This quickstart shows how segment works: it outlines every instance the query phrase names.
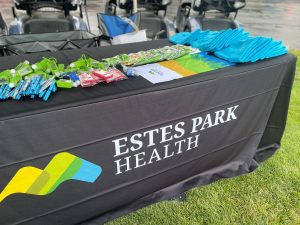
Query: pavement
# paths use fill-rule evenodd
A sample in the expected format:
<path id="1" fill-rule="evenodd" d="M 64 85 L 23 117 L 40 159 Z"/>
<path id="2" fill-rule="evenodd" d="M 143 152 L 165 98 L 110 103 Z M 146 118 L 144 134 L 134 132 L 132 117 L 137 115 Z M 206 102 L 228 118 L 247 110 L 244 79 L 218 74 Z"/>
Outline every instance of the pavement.
<path id="1" fill-rule="evenodd" d="M 253 35 L 258 35 L 271 37 L 277 40 L 282 40 L 289 49 L 300 49 L 300 0 L 247 0 L 247 6 L 239 12 L 237 19 L 243 27 Z M 98 34 L 97 21 L 96 13 L 104 11 L 105 0 L 88 0 L 87 8 L 88 16 L 91 27 L 91 32 L 97 34 Z M 7 24 L 8 24 L 13 20 L 11 6 L 14 4 L 9 0 L 0 0 L 0 10 Z M 179 0 L 173 0 L 173 1 L 168 10 L 167 16 L 172 20 L 175 18 L 178 6 Z M 20 15 L 22 12 L 18 12 Z"/>

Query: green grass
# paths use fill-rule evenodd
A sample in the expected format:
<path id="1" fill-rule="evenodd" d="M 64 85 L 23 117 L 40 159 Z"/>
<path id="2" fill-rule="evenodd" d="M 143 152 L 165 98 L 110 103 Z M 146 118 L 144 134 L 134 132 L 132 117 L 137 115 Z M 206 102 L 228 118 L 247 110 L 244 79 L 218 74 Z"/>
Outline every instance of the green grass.
<path id="1" fill-rule="evenodd" d="M 229 179 L 219 181 L 210 185 L 201 187 L 195 188 L 188 192 L 187 201 L 183 203 L 178 203 L 167 201 L 150 206 L 108 223 L 108 225 L 178 225 L 199 225 L 203 224 L 224 225 L 242 224 L 249 225 L 253 224 L 292 225 L 300 225 L 300 51 L 293 51 L 292 53 L 298 56 L 297 71 L 293 89 L 286 130 L 282 142 L 282 147 L 272 158 L 265 162 L 253 173 Z"/>

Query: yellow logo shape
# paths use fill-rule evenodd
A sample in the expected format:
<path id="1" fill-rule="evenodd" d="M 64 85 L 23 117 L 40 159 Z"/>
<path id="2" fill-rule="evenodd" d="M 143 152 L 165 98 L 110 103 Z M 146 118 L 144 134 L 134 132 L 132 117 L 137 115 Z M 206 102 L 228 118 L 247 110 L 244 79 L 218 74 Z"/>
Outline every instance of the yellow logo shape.
<path id="1" fill-rule="evenodd" d="M 82 159 L 78 157 L 66 152 L 62 152 L 54 156 L 53 158 L 45 168 L 44 170 L 29 166 L 21 168 L 15 175 L 0 194 L 0 202 L 10 195 L 18 193 L 30 194 L 37 195 L 45 195 L 50 193 L 54 191 L 59 185 L 65 181 L 72 179 L 91 183 L 95 182 L 102 172 L 101 167 L 97 165 Z"/>

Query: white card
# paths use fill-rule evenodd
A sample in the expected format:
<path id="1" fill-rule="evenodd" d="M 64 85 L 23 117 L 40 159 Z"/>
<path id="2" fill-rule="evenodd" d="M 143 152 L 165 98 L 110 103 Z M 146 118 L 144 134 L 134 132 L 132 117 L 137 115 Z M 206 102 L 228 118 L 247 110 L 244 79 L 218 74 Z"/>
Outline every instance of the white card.
<path id="1" fill-rule="evenodd" d="M 162 66 L 161 65 L 157 63 L 152 63 L 154 64 L 149 64 L 141 66 L 134 67 L 134 70 L 135 68 L 137 74 L 143 77 L 152 83 L 159 83 L 168 81 L 176 79 L 182 78 L 183 76 L 179 74 L 174 71 Z"/>

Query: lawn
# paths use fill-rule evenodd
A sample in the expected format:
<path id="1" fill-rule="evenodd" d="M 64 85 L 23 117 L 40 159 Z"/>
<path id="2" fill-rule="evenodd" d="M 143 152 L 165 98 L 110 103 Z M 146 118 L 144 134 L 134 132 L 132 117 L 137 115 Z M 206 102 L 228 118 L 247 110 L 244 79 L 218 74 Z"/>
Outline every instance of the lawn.
<path id="1" fill-rule="evenodd" d="M 257 170 L 252 173 L 230 179 L 222 180 L 206 186 L 195 188 L 188 192 L 187 201 L 179 203 L 168 201 L 156 204 L 150 206 L 106 224 L 109 225 L 178 225 L 192 225 L 211 224 L 216 225 L 239 224 L 252 225 L 250 224 L 295 225 L 300 224 L 300 51 L 293 51 L 292 53 L 298 56 L 297 72 L 294 84 L 286 129 L 280 150 L 270 159 L 262 164 Z"/>

